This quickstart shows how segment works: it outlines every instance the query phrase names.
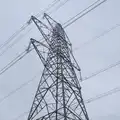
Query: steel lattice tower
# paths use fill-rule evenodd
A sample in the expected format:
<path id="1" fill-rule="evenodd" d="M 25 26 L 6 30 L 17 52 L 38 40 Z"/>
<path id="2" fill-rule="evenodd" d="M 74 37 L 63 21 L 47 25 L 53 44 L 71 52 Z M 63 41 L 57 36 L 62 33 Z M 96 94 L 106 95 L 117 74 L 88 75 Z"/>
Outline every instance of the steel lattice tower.
<path id="1" fill-rule="evenodd" d="M 27 120 L 89 120 L 88 116 L 83 100 L 81 93 L 80 79 L 77 78 L 79 72 L 80 74 L 80 68 L 77 63 L 72 53 L 71 43 L 70 42 L 64 30 L 61 25 L 54 20 L 49 16 L 46 14 L 44 14 L 44 19 L 48 22 L 45 24 L 32 15 L 31 19 L 32 23 L 33 21 L 44 38 L 44 43 L 31 38 L 30 43 L 28 49 L 28 51 L 30 47 L 33 47 L 37 53 L 44 66 L 44 68 L 35 97 Z M 45 52 L 41 52 L 42 50 L 40 49 L 44 49 Z"/>

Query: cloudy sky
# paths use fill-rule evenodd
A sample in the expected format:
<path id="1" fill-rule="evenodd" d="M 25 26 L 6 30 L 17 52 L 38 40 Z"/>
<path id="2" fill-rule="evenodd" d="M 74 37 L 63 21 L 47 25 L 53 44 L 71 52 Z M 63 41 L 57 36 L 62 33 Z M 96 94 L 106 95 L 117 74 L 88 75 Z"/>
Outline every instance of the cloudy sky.
<path id="1" fill-rule="evenodd" d="M 104 4 L 80 19 L 73 24 L 66 28 L 65 30 L 68 35 L 73 46 L 74 53 L 75 57 L 79 64 L 82 70 L 82 76 L 85 77 L 120 60 L 120 27 L 115 27 L 120 25 L 120 18 L 119 14 L 120 8 L 120 0 L 107 0 Z M 29 111 L 35 94 L 43 66 L 41 62 L 38 58 L 35 52 L 32 52 L 23 59 L 8 70 L 4 74 L 0 75 L 0 120 L 13 120 L 21 115 L 18 120 L 26 120 L 27 114 L 23 115 L 23 113 Z M 54 1 L 52 0 L 0 0 L 0 44 L 4 43 L 10 36 L 18 30 L 22 25 L 28 21 L 31 15 L 35 15 L 39 13 L 43 10 L 50 4 Z M 119 66 L 117 66 L 88 80 L 81 83 L 83 96 L 84 100 L 91 98 L 117 87 L 120 87 L 120 76 L 119 72 L 120 70 Z M 89 117 L 93 120 L 116 120 L 120 119 L 120 92 L 112 95 L 95 101 L 85 105 L 88 112 Z M 37 38 L 41 38 L 40 34 L 36 30 L 35 26 L 31 25 L 17 36 L 15 40 L 19 40 L 15 45 L 1 56 L 0 57 L 0 69 L 1 69 L 20 53 L 25 50 L 28 44 L 31 37 Z M 65 0 L 60 0 L 60 2 L 53 8 L 48 12 L 53 11 L 51 15 L 54 19 L 58 21 L 62 24 L 75 15 L 94 2 L 96 0 L 70 0 L 63 6 L 58 10 L 53 10 L 58 6 Z M 24 83 L 33 78 L 37 73 L 37 76 L 35 80 L 31 82 L 25 87 L 9 97 L 3 100 L 4 97 Z M 96 40 L 94 39 L 106 31 L 114 27 L 117 28 Z M 0 50 L 0 54 L 6 49 L 6 48 Z M 87 42 L 89 44 L 84 44 Z"/>

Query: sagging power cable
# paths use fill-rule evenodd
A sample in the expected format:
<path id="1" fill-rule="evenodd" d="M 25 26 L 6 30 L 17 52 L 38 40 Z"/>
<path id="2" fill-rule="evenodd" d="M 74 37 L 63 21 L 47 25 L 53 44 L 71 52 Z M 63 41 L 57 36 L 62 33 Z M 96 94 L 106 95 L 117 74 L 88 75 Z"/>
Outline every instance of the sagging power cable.
<path id="1" fill-rule="evenodd" d="M 28 23 L 26 23 L 17 31 L 7 40 L 2 44 L 0 46 L 0 51 L 2 49 L 7 45 L 17 36 L 24 30 L 28 27 Z"/>
<path id="2" fill-rule="evenodd" d="M 73 23 L 75 22 L 82 17 L 93 10 L 99 6 L 103 3 L 107 1 L 108 0 L 103 0 L 101 3 L 101 0 L 99 0 L 95 2 L 91 5 L 82 11 L 78 13 L 78 14 L 71 18 L 63 24 L 64 28 L 68 27 L 69 26 Z M 31 22 L 28 22 L 24 24 L 20 29 L 21 30 L 16 31 L 11 37 L 0 46 L 0 50 L 1 49 L 11 42 L 16 36 L 17 36 L 31 24 Z M 49 7 L 49 10 L 52 6 L 53 7 L 56 3 L 57 4 L 59 0 L 56 1 L 56 2 L 52 4 L 50 8 L 49 6 L 46 10 L 46 11 L 42 12 L 41 14 L 47 11 Z M 66 0 L 64 3 L 59 6 L 57 6 L 59 7 L 55 9 L 58 9 L 70 0 Z M 40 15 L 35 15 L 38 16 Z"/>
<path id="3" fill-rule="evenodd" d="M 110 69 L 120 64 L 120 61 L 119 61 L 114 64 L 109 65 L 107 68 L 102 69 L 98 72 L 96 72 L 92 74 L 88 77 L 84 77 L 82 81 L 82 82 L 96 76 L 97 75 Z M 1 99 L 0 102 L 2 99 L 2 101 L 9 97 L 15 93 L 19 90 L 26 86 L 30 82 L 32 81 L 30 80 L 31 81 L 27 81 L 27 83 L 26 85 L 26 82 L 24 83 L 23 84 L 23 85 L 17 88 Z M 118 92 L 120 89 L 119 87 L 118 87 L 116 88 L 115 88 L 111 90 L 113 92 L 111 93 Z M 108 93 L 108 95 L 112 92 L 107 92 L 103 94 L 98 95 L 100 96 L 101 99 L 105 94 L 105 97 Z M 91 98 L 87 100 L 87 101 L 91 101 Z M 92 97 L 93 100 L 97 98 L 95 96 L 94 99 Z M 32 82 L 34 80 L 33 78 Z M 7 97 L 6 98 L 6 96 L 7 96 Z"/>
<path id="4" fill-rule="evenodd" d="M 100 71 L 97 71 L 88 76 L 83 78 L 82 81 L 84 81 L 94 77 L 106 71 L 108 71 L 108 70 L 113 68 L 119 65 L 120 65 L 120 61 L 118 61 L 114 63 L 109 65 L 109 66 L 99 70 Z"/>
<path id="5" fill-rule="evenodd" d="M 71 18 L 63 24 L 64 28 L 65 28 L 69 26 L 78 20 L 82 17 L 84 16 L 95 9 L 96 8 L 107 1 L 108 0 L 104 0 L 100 1 L 102 0 L 98 0 L 92 4 L 80 12 L 76 15 Z"/>
<path id="6" fill-rule="evenodd" d="M 4 67 L 0 70 L 0 75 L 1 75 L 5 72 L 15 64 L 19 61 L 25 56 L 26 56 L 28 52 L 26 51 L 24 51 L 21 53 L 16 57 L 9 63 Z"/>
<path id="7" fill-rule="evenodd" d="M 33 79 L 31 79 L 26 82 L 22 84 L 18 87 L 12 91 L 7 94 L 7 95 L 0 99 L 0 104 L 5 100 L 17 92 L 21 89 L 28 85 L 33 81 L 37 79 L 35 78 L 39 77 L 37 76 L 40 75 L 40 71 L 39 73 L 38 71 L 36 75 L 31 78 Z"/>
<path id="8" fill-rule="evenodd" d="M 18 30 L 8 39 L 3 43 L 0 45 L 0 50 L 1 50 L 7 45 L 13 41 L 11 40 L 13 40 L 22 32 L 31 24 L 28 19 L 28 22 L 27 22 Z M 38 15 L 38 14 L 35 16 L 39 16 L 41 14 L 41 15 L 45 12 L 46 12 L 53 7 L 55 7 L 53 6 L 59 2 L 61 1 L 57 0 L 55 1 L 51 4 L 44 10 L 42 10 L 44 11 Z M 9 50 L 8 49 L 8 47 L 4 50 L 5 51 Z M 10 45 L 9 46 L 13 46 L 14 44 Z M 5 52 L 0 53 L 2 54 Z"/>
<path id="9" fill-rule="evenodd" d="M 104 31 L 100 34 L 97 36 L 96 36 L 92 39 L 88 41 L 83 43 L 83 44 L 78 47 L 74 48 L 74 51 L 78 50 L 79 49 L 80 49 L 86 45 L 88 45 L 88 44 L 101 38 L 102 37 L 103 37 L 113 31 L 119 27 L 120 27 L 120 24 L 117 24 L 108 29 Z"/>
<path id="10" fill-rule="evenodd" d="M 6 49 L 4 49 L 1 53 L 0 51 L 0 56 L 4 55 L 4 53 L 5 53 L 16 44 L 23 38 L 32 30 L 30 28 L 25 34 L 21 35 L 16 39 L 13 41 L 13 43 L 7 46 Z"/>
<path id="11" fill-rule="evenodd" d="M 97 95 L 94 97 L 90 98 L 85 101 L 85 103 L 91 103 L 92 102 L 100 99 L 114 94 L 115 93 L 120 92 L 120 87 L 115 87 L 117 88 L 114 88 L 108 91 L 101 94 Z"/>

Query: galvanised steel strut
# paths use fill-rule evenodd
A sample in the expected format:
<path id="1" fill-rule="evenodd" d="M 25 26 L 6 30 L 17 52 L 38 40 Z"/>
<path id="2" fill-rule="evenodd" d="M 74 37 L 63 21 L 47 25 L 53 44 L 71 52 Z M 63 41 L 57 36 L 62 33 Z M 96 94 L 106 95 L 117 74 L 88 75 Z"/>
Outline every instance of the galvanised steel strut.
<path id="1" fill-rule="evenodd" d="M 58 23 L 49 16 L 46 14 L 44 14 L 44 17 L 47 23 L 45 24 L 35 17 L 33 16 L 31 17 L 31 21 L 34 22 L 44 39 L 44 43 L 31 38 L 30 43 L 28 47 L 28 52 L 31 46 L 32 47 L 33 47 L 38 55 L 44 66 L 44 69 L 37 89 L 29 115 L 27 120 L 89 120 L 89 119 L 83 100 L 81 92 L 80 79 L 80 73 L 81 71 L 72 53 L 71 43 L 70 42 L 65 32 L 60 23 Z M 44 50 L 44 52 L 40 51 Z"/>

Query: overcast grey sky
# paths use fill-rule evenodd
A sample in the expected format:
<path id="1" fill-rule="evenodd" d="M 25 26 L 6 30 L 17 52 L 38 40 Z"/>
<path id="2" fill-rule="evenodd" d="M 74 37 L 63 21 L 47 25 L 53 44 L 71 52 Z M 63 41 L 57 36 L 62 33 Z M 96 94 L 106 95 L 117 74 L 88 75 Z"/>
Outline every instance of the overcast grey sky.
<path id="1" fill-rule="evenodd" d="M 74 48 L 79 48 L 78 50 L 74 51 L 74 55 L 80 66 L 82 70 L 82 77 L 88 76 L 92 73 L 107 66 L 120 60 L 120 29 L 119 27 L 113 31 L 97 40 L 86 45 L 84 43 L 91 40 L 100 34 L 104 31 L 120 23 L 120 18 L 119 14 L 120 10 L 120 0 L 106 0 L 108 1 L 93 11 L 77 21 L 66 29 L 66 33 L 67 33 Z M 10 69 L 0 76 L 0 100 L 11 91 L 18 87 L 25 82 L 29 80 L 39 71 L 40 75 L 32 82 L 27 86 L 16 93 L 7 99 L 0 103 L 0 120 L 12 120 L 21 114 L 29 110 L 31 106 L 35 93 L 38 84 L 41 71 L 43 67 L 35 52 L 29 54 L 22 60 Z M 31 15 L 35 15 L 48 6 L 53 0 L 0 0 L 0 45 L 5 41 L 29 19 Z M 120 70 L 119 66 L 116 67 L 105 72 L 100 74 L 99 75 L 81 83 L 83 96 L 85 100 L 107 91 L 113 88 L 120 86 Z M 112 95 L 90 103 L 86 105 L 89 117 L 93 120 L 116 120 L 120 119 L 120 92 Z M 71 0 L 67 3 L 57 11 L 51 14 L 53 18 L 61 23 L 63 23 L 70 18 L 89 5 L 96 0 Z M 13 58 L 24 50 L 28 44 L 30 37 L 41 38 L 40 34 L 36 30 L 34 25 L 28 27 L 25 31 L 20 34 L 21 35 L 28 34 L 11 49 L 2 56 L 0 58 L 0 69 L 13 59 Z M 19 120 L 26 120 L 26 116 L 22 116 Z"/>

